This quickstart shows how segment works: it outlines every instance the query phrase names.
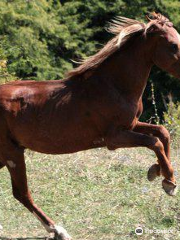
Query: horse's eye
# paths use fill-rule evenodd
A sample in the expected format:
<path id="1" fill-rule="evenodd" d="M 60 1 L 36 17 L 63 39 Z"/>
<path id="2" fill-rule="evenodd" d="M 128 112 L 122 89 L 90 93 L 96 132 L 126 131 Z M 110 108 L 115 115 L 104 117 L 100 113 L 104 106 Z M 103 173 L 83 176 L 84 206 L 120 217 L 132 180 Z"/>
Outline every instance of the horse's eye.
<path id="1" fill-rule="evenodd" d="M 173 52 L 177 52 L 179 48 L 178 45 L 179 44 L 175 44 L 175 43 L 171 45 L 171 47 L 173 51 Z"/>

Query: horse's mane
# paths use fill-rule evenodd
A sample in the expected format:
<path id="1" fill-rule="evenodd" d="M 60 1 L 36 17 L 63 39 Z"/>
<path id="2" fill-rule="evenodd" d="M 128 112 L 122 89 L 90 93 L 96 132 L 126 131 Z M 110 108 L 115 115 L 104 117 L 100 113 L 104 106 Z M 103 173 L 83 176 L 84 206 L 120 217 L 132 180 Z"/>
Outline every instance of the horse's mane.
<path id="1" fill-rule="evenodd" d="M 83 74 L 87 71 L 92 70 L 96 68 L 110 56 L 114 53 L 131 38 L 135 35 L 139 33 L 143 33 L 145 31 L 149 28 L 151 24 L 146 24 L 136 20 L 131 19 L 124 17 L 116 17 L 116 18 L 112 20 L 109 24 L 107 31 L 115 35 L 115 37 L 108 42 L 101 50 L 94 55 L 89 57 L 86 59 L 79 62 L 81 65 L 67 73 L 68 78 Z M 159 13 L 160 14 L 156 14 L 154 11 L 150 16 L 146 16 L 150 23 L 155 22 L 155 21 L 162 25 L 167 24 L 172 24 L 169 20 L 169 19 Z"/>

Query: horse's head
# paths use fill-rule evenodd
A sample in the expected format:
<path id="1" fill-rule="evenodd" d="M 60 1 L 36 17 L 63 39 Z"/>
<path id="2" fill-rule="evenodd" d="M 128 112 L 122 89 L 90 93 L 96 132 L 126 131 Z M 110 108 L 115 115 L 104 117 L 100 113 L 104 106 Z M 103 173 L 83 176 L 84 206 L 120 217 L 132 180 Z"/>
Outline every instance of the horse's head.
<path id="1" fill-rule="evenodd" d="M 149 23 L 147 24 L 146 31 L 146 36 L 150 39 L 151 39 L 154 44 L 154 50 L 152 54 L 152 60 L 154 64 L 176 77 L 180 79 L 180 36 L 179 34 L 173 26 L 173 24 L 166 18 L 160 14 L 153 13 L 153 18 L 147 18 L 149 19 Z"/>

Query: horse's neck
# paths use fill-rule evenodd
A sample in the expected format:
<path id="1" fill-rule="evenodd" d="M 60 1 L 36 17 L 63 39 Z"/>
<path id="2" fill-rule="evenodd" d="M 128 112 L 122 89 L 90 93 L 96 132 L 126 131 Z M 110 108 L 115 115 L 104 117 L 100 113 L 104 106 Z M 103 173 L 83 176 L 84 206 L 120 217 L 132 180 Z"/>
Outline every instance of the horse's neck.
<path id="1" fill-rule="evenodd" d="M 140 44 L 136 42 L 131 45 L 117 52 L 106 61 L 102 66 L 98 74 L 103 74 L 104 79 L 105 79 L 109 82 L 111 81 L 118 90 L 122 93 L 126 94 L 127 96 L 137 100 L 141 98 L 144 90 L 146 86 L 147 82 L 152 66 L 151 62 L 148 59 L 146 48 L 146 43 Z"/>

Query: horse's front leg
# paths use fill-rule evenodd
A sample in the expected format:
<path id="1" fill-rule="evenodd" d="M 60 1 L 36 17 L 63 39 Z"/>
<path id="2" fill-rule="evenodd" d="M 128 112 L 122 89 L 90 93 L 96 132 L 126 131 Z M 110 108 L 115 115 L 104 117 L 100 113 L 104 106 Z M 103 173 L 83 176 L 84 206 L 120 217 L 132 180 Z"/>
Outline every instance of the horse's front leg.
<path id="1" fill-rule="evenodd" d="M 136 126 L 133 130 L 133 131 L 149 135 L 154 135 L 152 136 L 158 137 L 163 144 L 165 153 L 168 160 L 170 161 L 170 135 L 168 131 L 164 126 L 151 124 L 140 122 L 138 122 Z M 158 163 L 151 166 L 148 172 L 148 179 L 149 181 L 153 181 L 157 176 L 160 176 L 160 164 Z"/>
<path id="2" fill-rule="evenodd" d="M 171 164 L 166 155 L 163 143 L 159 140 L 159 138 L 153 136 L 149 136 L 145 134 L 139 133 L 132 131 L 119 129 L 117 128 L 112 128 L 108 133 L 105 138 L 106 146 L 107 146 L 109 150 L 114 150 L 118 148 L 129 147 L 146 147 L 154 151 L 158 159 L 162 171 L 162 175 L 166 178 L 162 181 L 163 187 L 167 194 L 171 195 L 175 195 L 176 185 L 173 168 L 172 168 Z"/>

